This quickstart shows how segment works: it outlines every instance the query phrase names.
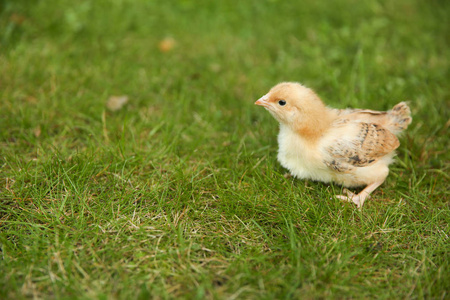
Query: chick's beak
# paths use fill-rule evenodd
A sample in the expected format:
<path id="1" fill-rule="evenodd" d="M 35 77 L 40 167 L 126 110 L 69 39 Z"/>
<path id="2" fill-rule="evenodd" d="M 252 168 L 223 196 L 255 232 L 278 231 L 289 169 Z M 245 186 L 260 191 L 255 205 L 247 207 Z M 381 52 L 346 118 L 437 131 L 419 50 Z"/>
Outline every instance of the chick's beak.
<path id="1" fill-rule="evenodd" d="M 259 99 L 254 103 L 257 105 L 259 105 L 267 108 L 269 106 L 268 97 L 269 96 L 265 95 Z"/>

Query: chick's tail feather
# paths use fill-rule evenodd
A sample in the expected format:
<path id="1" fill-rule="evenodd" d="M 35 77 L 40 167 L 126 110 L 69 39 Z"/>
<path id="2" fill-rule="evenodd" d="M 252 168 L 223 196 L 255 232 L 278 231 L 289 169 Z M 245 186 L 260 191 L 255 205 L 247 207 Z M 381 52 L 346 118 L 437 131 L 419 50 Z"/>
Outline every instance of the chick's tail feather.
<path id="1" fill-rule="evenodd" d="M 409 107 L 406 102 L 400 102 L 391 109 L 393 110 L 388 111 L 388 117 L 389 115 L 387 126 L 389 130 L 395 134 L 398 134 L 407 128 L 408 126 L 412 121 L 411 112 Z"/>

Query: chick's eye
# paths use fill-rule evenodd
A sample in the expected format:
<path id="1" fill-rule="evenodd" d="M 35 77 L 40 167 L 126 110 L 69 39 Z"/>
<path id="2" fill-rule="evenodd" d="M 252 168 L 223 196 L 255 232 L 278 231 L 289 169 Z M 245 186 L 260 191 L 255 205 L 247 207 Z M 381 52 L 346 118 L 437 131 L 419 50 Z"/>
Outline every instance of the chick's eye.
<path id="1" fill-rule="evenodd" d="M 282 106 L 286 105 L 286 101 L 284 100 L 279 100 L 278 103 L 281 107 Z"/>

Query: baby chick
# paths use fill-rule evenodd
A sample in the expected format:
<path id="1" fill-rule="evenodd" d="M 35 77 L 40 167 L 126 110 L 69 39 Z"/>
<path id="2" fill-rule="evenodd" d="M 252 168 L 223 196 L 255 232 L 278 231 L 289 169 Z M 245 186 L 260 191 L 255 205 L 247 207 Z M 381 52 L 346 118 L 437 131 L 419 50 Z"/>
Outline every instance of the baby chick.
<path id="1" fill-rule="evenodd" d="M 346 109 L 342 110 L 326 107 L 314 91 L 298 83 L 284 82 L 275 86 L 255 103 L 267 109 L 280 124 L 280 131 L 278 137 L 278 160 L 282 166 L 289 170 L 292 175 L 299 178 L 325 182 L 334 182 L 346 187 L 365 187 L 358 195 L 346 190 L 347 195 L 340 195 L 335 197 L 356 203 L 358 208 L 362 207 L 367 197 L 379 186 L 384 182 L 389 172 L 389 164 L 393 162 L 394 150 L 399 147 L 399 141 L 396 136 L 408 127 L 412 120 L 409 108 L 405 102 L 395 105 L 392 110 L 384 112 L 361 109 Z"/>

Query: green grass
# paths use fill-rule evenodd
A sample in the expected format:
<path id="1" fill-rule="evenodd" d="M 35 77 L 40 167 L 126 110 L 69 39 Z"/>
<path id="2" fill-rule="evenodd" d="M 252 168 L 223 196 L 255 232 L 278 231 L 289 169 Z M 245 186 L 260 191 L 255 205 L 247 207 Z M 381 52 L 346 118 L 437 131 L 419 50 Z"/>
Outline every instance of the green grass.
<path id="1" fill-rule="evenodd" d="M 150 298 L 219 299 L 351 298 L 410 299 L 446 299 L 450 296 L 449 132 L 449 27 L 450 5 L 445 1 L 264 1 L 105 1 L 43 1 L 7 0 L 0 3 L 0 298 L 6 299 L 145 299 Z M 252 103 L 279 81 L 299 81 L 315 89 L 328 105 L 339 108 L 354 107 L 382 110 L 409 99 L 414 121 L 401 140 L 397 161 L 384 185 L 376 191 L 360 213 L 353 205 L 332 198 L 342 190 L 339 186 L 284 178 L 285 170 L 276 162 L 277 121 Z M 110 112 L 105 105 L 111 95 L 128 95 L 129 101 L 120 111 Z M 171 51 L 161 53 L 157 43 L 170 36 L 177 43 Z"/>

